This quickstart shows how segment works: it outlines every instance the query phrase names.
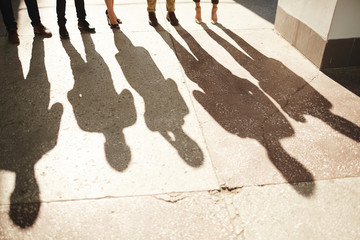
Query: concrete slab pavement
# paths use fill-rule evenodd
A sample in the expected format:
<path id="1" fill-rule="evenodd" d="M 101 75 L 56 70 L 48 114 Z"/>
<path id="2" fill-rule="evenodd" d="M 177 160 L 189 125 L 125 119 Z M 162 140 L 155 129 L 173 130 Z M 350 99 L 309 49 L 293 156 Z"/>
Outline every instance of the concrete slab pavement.
<path id="1" fill-rule="evenodd" d="M 86 2 L 88 21 L 96 27 L 96 34 L 79 34 L 74 4 L 68 0 L 67 13 L 70 41 L 61 41 L 57 32 L 55 2 L 39 1 L 42 22 L 53 31 L 53 37 L 49 39 L 34 38 L 24 3 L 20 1 L 18 15 L 20 46 L 9 45 L 5 36 L 0 37 L 1 102 L 0 207 L 0 239 L 311 239 L 356 239 L 360 237 L 360 195 L 358 188 L 360 173 L 360 98 L 317 69 L 273 30 L 276 1 L 254 1 L 251 5 L 244 1 L 223 0 L 219 6 L 219 25 L 210 25 L 210 2 L 202 2 L 204 25 L 194 23 L 194 3 L 187 1 L 177 1 L 176 10 L 181 26 L 173 27 L 165 19 L 166 12 L 165 1 L 157 2 L 157 16 L 161 26 L 154 28 L 147 24 L 146 1 L 116 1 L 115 10 L 123 21 L 120 31 L 113 31 L 107 26 L 103 1 Z M 359 72 L 353 71 L 351 79 Z"/>

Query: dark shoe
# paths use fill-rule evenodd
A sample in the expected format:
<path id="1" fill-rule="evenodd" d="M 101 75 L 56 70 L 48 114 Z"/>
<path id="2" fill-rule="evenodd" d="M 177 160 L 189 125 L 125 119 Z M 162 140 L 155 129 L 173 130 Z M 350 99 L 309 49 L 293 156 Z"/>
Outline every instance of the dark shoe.
<path id="1" fill-rule="evenodd" d="M 69 34 L 65 26 L 65 25 L 63 26 L 59 26 L 59 30 L 60 38 L 63 39 L 69 39 Z"/>
<path id="2" fill-rule="evenodd" d="M 158 23 L 155 12 L 149 12 L 149 23 L 150 25 L 155 27 L 156 25 L 157 27 Z"/>
<path id="3" fill-rule="evenodd" d="M 35 36 L 36 35 L 40 35 L 46 38 L 48 38 L 52 37 L 52 33 L 44 26 L 40 23 L 40 24 L 33 27 L 34 29 Z"/>
<path id="4" fill-rule="evenodd" d="M 17 30 L 16 28 L 10 28 L 12 29 L 8 29 L 8 41 L 14 44 L 19 44 L 20 42 L 18 35 Z"/>
<path id="5" fill-rule="evenodd" d="M 120 29 L 120 28 L 119 24 L 110 24 L 110 28 L 113 29 Z"/>
<path id="6" fill-rule="evenodd" d="M 78 26 L 79 30 L 88 32 L 93 33 L 95 32 L 95 28 L 89 24 L 86 20 L 80 20 L 82 21 L 78 21 Z"/>
<path id="7" fill-rule="evenodd" d="M 167 20 L 171 23 L 171 25 L 175 26 L 179 25 L 178 19 L 176 17 L 174 12 L 168 12 L 167 14 L 167 18 L 166 16 Z"/>

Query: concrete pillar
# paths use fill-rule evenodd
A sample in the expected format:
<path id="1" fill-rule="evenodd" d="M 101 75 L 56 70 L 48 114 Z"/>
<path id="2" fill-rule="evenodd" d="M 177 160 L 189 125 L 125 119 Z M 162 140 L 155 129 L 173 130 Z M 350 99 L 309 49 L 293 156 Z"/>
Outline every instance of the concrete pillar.
<path id="1" fill-rule="evenodd" d="M 356 66 L 360 66 L 360 0 L 279 0 L 277 10 L 275 25 L 275 29 L 288 41 L 320 69 Z"/>

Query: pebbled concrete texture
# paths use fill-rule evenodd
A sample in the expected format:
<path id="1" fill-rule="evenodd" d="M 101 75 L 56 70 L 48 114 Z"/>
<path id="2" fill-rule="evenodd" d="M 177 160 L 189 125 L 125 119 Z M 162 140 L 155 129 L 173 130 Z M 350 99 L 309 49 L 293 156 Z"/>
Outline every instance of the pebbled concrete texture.
<path id="1" fill-rule="evenodd" d="M 174 27 L 167 22 L 165 1 L 158 1 L 156 13 L 160 24 L 156 29 L 147 24 L 146 2 L 140 0 L 115 2 L 115 10 L 123 22 L 120 31 L 112 31 L 106 23 L 104 2 L 100 0 L 86 2 L 87 20 L 96 27 L 96 34 L 81 34 L 77 28 L 76 12 L 72 0 L 67 3 L 67 25 L 71 40 L 60 41 L 56 19 L 55 2 L 38 0 L 42 22 L 53 31 L 53 38 L 34 37 L 24 2 L 14 0 L 21 43 L 17 46 L 8 43 L 4 26 L 0 21 L 0 117 L 0 239 L 323 239 L 360 239 L 360 195 L 358 188 L 360 173 L 360 100 L 358 94 L 358 68 L 321 72 L 273 30 L 277 1 L 221 1 L 218 12 L 219 25 L 210 24 L 211 2 L 202 2 L 203 24 L 194 24 L 194 2 L 176 1 L 176 14 L 182 26 Z"/>
<path id="2" fill-rule="evenodd" d="M 236 239 L 225 204 L 218 197 L 206 192 L 198 193 L 184 193 L 168 195 L 161 195 L 105 199 L 97 200 L 62 202 L 42 203 L 38 219 L 30 231 L 20 231 L 16 228 L 6 229 L 5 239 L 99 239 L 217 239 Z M 2 223 L 11 226 L 10 222 L 5 218 L 1 217 Z M 1 207 L 1 216 L 5 216 L 6 209 Z"/>
<path id="3" fill-rule="evenodd" d="M 298 194 L 288 185 L 279 185 L 243 188 L 223 195 L 236 232 L 242 239 L 353 239 L 357 239 L 360 233 L 358 226 L 360 222 L 359 213 L 359 189 L 357 185 L 359 182 L 359 178 L 347 178 L 322 181 L 316 181 L 317 189 L 315 194 L 310 198 L 305 198 Z M 311 188 L 308 183 L 297 183 L 296 185 L 304 191 L 309 191 Z"/>

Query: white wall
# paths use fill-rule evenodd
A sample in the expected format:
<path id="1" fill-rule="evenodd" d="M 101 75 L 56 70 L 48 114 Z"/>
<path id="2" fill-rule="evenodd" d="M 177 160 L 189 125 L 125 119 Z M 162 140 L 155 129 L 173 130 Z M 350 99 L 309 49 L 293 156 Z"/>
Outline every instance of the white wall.
<path id="1" fill-rule="evenodd" d="M 337 39 L 356 38 L 360 38 L 360 0 L 338 0 L 336 7 L 335 12 L 331 26 L 328 39 Z"/>
<path id="2" fill-rule="evenodd" d="M 292 16 L 296 18 L 305 24 L 316 32 L 325 40 L 327 40 L 331 25 L 334 13 L 337 0 L 279 0 L 278 5 L 286 12 Z M 360 0 L 343 0 L 346 1 L 354 1 L 360 2 Z M 360 15 L 360 12 L 357 14 Z M 338 27 L 335 28 L 338 29 Z"/>

